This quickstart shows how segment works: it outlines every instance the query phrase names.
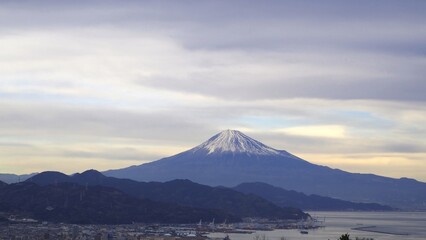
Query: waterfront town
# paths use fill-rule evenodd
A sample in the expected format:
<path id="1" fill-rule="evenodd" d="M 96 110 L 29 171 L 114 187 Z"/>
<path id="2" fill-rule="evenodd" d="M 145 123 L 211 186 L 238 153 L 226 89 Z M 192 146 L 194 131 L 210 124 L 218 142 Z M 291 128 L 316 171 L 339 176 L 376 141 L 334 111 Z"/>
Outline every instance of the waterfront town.
<path id="1" fill-rule="evenodd" d="M 314 225 L 312 221 L 299 222 L 293 221 L 271 221 L 264 219 L 245 218 L 243 222 L 230 224 L 226 223 L 215 223 L 214 219 L 209 222 L 200 222 L 192 224 L 143 224 L 139 223 L 120 225 L 84 225 L 42 222 L 32 219 L 19 219 L 9 218 L 7 222 L 0 223 L 0 240 L 31 240 L 52 239 L 75 240 L 87 240 L 91 239 L 102 240 L 136 240 L 143 239 L 162 240 L 185 239 L 209 239 L 208 234 L 213 232 L 234 233 L 245 233 L 250 234 L 257 230 L 265 230 L 299 228 L 307 229 L 321 227 L 316 220 Z"/>

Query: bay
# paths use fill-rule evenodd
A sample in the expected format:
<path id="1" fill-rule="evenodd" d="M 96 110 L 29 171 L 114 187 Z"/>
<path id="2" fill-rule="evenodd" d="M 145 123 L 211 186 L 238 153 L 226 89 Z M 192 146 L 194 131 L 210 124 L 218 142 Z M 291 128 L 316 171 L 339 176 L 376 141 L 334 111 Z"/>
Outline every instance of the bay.
<path id="1" fill-rule="evenodd" d="M 310 212 L 308 213 L 320 220 L 324 220 L 324 227 L 317 229 L 308 231 L 308 234 L 301 234 L 297 229 L 289 230 L 285 230 L 281 229 L 272 231 L 257 231 L 251 234 L 228 234 L 232 240 L 252 240 L 256 235 L 263 236 L 270 240 L 278 240 L 283 237 L 287 240 L 302 240 L 311 239 L 326 240 L 328 239 L 333 240 L 338 239 L 341 235 L 346 233 L 350 234 L 351 239 L 360 238 L 372 238 L 375 240 L 413 240 L 426 239 L 426 212 Z M 227 235 L 223 233 L 212 233 L 208 236 L 214 238 L 222 238 Z"/>

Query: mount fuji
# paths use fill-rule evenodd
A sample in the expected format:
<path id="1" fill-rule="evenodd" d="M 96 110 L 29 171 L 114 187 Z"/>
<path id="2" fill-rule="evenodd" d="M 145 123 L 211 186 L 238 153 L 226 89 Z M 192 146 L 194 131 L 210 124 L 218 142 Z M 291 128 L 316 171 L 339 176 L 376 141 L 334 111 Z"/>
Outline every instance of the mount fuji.
<path id="1" fill-rule="evenodd" d="M 284 150 L 277 150 L 251 138 L 239 131 L 233 130 L 226 130 L 215 135 L 202 144 L 184 152 L 152 162 L 126 168 L 106 171 L 104 175 L 120 178 L 128 178 L 139 181 L 158 181 L 162 182 L 177 179 L 188 179 L 197 183 L 215 186 L 221 185 L 230 187 L 249 182 L 262 182 L 287 189 L 299 191 L 308 194 L 316 194 L 346 200 L 360 202 L 375 202 L 405 209 L 426 209 L 426 183 L 406 178 L 397 179 L 368 174 L 351 173 L 340 170 L 314 164 L 304 160 Z"/>

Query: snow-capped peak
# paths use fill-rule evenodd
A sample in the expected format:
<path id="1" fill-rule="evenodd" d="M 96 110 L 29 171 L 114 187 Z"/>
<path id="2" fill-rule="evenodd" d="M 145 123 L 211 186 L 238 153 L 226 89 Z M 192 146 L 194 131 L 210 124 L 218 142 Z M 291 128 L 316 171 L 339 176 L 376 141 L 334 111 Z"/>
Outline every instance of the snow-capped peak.
<path id="1" fill-rule="evenodd" d="M 251 138 L 239 131 L 235 130 L 225 130 L 214 136 L 205 142 L 198 146 L 193 149 L 194 152 L 203 149 L 208 151 L 208 154 L 217 153 L 229 152 L 236 153 L 243 153 L 259 155 L 281 155 L 280 151 L 267 146 Z"/>

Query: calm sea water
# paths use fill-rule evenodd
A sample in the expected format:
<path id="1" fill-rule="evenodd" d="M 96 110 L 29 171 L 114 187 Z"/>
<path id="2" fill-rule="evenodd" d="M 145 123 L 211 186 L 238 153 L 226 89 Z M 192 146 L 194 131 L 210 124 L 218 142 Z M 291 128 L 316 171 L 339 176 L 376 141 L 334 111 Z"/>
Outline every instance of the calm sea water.
<path id="1" fill-rule="evenodd" d="M 315 230 L 309 230 L 309 234 L 302 235 L 298 230 L 285 230 L 263 231 L 258 231 L 252 234 L 228 234 L 232 240 L 252 240 L 255 235 L 264 235 L 270 240 L 278 240 L 284 236 L 286 240 L 325 239 L 335 240 L 345 233 L 349 233 L 352 239 L 356 237 L 363 238 L 372 238 L 375 240 L 413 240 L 426 239 L 426 212 L 308 212 L 313 216 L 323 219 L 325 218 L 325 227 Z M 222 233 L 211 233 L 210 237 L 225 237 L 226 235 Z M 352 228 L 359 228 L 364 227 L 375 232 L 355 230 Z"/>

